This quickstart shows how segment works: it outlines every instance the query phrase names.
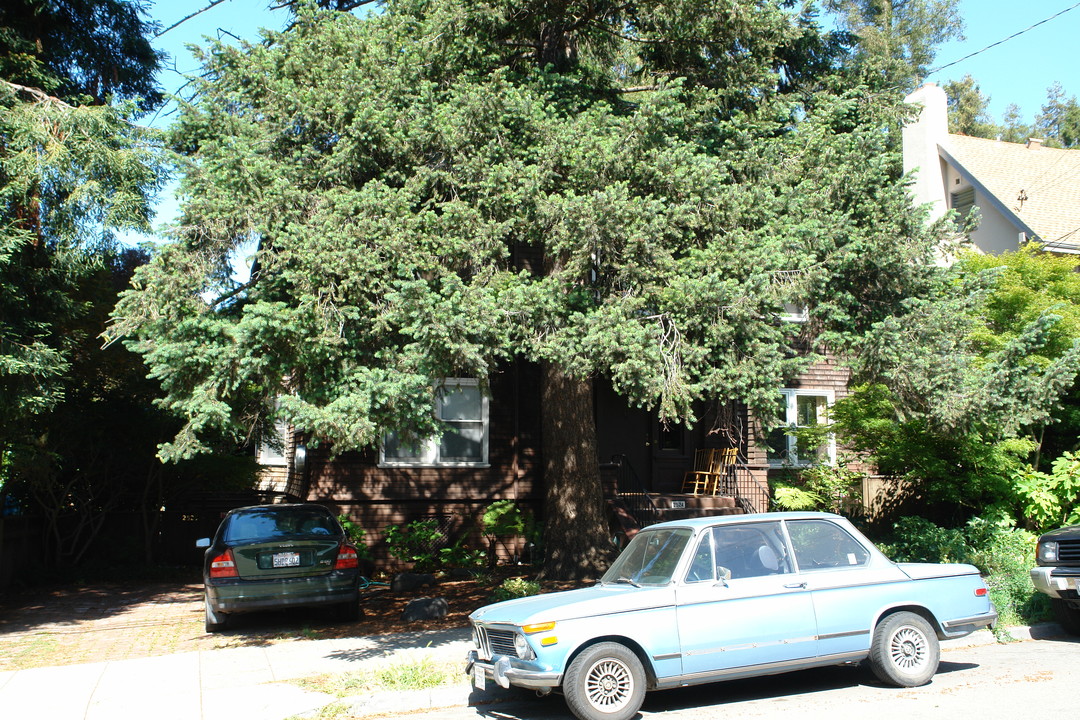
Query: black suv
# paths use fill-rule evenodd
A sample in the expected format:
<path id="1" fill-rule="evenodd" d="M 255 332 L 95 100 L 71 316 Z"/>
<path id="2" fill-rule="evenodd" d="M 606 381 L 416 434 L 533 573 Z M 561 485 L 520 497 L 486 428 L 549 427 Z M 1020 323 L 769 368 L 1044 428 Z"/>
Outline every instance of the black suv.
<path id="1" fill-rule="evenodd" d="M 1036 558 L 1038 566 L 1029 572 L 1035 588 L 1049 596 L 1055 617 L 1065 630 L 1074 635 L 1080 635 L 1080 524 L 1048 532 L 1039 538 Z"/>

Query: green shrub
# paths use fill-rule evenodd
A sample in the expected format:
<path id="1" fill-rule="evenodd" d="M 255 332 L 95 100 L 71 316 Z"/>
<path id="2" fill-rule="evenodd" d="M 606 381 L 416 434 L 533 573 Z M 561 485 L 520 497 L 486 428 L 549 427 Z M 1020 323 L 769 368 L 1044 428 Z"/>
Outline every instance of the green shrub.
<path id="1" fill-rule="evenodd" d="M 541 533 L 531 512 L 526 508 L 521 508 L 514 500 L 498 500 L 488 506 L 481 517 L 481 531 L 488 541 L 487 553 L 489 566 L 494 567 L 496 563 L 496 546 L 499 539 L 521 536 L 534 548 L 539 547 Z M 529 553 L 535 561 L 535 553 Z"/>
<path id="2" fill-rule="evenodd" d="M 439 549 L 447 540 L 436 519 L 414 520 L 404 526 L 392 525 L 385 527 L 385 536 L 388 547 L 389 554 L 400 561 L 412 564 L 414 569 L 418 571 L 434 570 L 438 564 Z"/>
<path id="3" fill-rule="evenodd" d="M 471 548 L 463 544 L 463 538 L 453 545 L 439 550 L 438 555 L 439 562 L 443 567 L 458 568 L 475 568 L 484 566 L 487 554 L 482 550 Z"/>
<path id="4" fill-rule="evenodd" d="M 1035 564 L 1034 554 L 1037 537 L 1006 522 L 974 517 L 964 528 L 943 528 L 919 517 L 905 517 L 894 525 L 895 536 L 891 542 L 879 544 L 882 551 L 898 562 L 955 562 L 975 565 L 983 573 L 1002 625 L 1012 625 L 1046 620 L 1050 611 L 1047 599 L 1035 590 L 1030 580 L 1029 571 Z"/>
<path id="5" fill-rule="evenodd" d="M 540 587 L 539 583 L 521 578 L 509 578 L 496 588 L 493 594 L 494 601 L 501 601 L 536 595 L 540 594 Z"/>
<path id="6" fill-rule="evenodd" d="M 372 556 L 371 551 L 366 542 L 366 531 L 360 526 L 354 522 L 346 515 L 343 514 L 338 516 L 338 520 L 345 532 L 347 539 L 356 546 L 358 559 L 365 560 L 370 560 Z"/>

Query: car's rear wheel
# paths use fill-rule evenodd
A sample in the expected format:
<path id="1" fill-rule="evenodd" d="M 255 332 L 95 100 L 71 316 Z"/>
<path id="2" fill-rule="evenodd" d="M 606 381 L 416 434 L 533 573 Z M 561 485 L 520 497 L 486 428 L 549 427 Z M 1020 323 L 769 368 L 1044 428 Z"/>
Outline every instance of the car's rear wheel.
<path id="1" fill-rule="evenodd" d="M 1058 623 L 1069 633 L 1073 635 L 1080 635 L 1080 610 L 1074 607 L 1070 607 L 1066 600 L 1055 598 L 1051 598 L 1051 604 L 1054 616 Z"/>
<path id="2" fill-rule="evenodd" d="M 210 599 L 209 594 L 204 592 L 205 626 L 206 633 L 211 633 L 218 632 L 225 629 L 229 623 L 229 615 L 219 611 L 214 608 Z"/>
<path id="3" fill-rule="evenodd" d="M 612 642 L 603 642 L 586 648 L 571 664 L 564 679 L 563 690 L 567 704 L 575 716 L 581 720 L 627 720 L 637 713 L 644 699 L 646 678 L 642 663 L 632 650 L 621 644 Z"/>
<path id="4" fill-rule="evenodd" d="M 936 672 L 940 661 L 940 647 L 936 634 L 928 621 L 919 615 L 909 612 L 897 612 L 882 619 L 875 629 L 870 652 L 869 663 L 876 677 L 883 682 L 898 687 L 914 687 L 927 684 Z"/>

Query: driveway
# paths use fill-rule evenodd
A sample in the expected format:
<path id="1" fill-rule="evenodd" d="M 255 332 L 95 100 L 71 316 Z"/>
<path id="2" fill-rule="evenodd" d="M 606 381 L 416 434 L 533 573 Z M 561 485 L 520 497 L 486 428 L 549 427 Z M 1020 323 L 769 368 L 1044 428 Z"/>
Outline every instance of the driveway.
<path id="1" fill-rule="evenodd" d="M 490 578 L 449 580 L 397 593 L 382 585 L 362 593 L 363 618 L 353 623 L 340 623 L 317 612 L 302 609 L 237 616 L 228 631 L 211 635 L 204 632 L 203 584 L 191 582 L 72 585 L 54 588 L 37 588 L 0 597 L 0 671 L 159 656 L 178 653 L 242 647 L 260 647 L 293 640 L 323 640 L 406 632 L 450 630 L 468 628 L 466 617 L 472 610 L 490 601 L 492 590 L 503 578 L 502 574 Z M 401 621 L 400 615 L 408 601 L 421 595 L 446 598 L 450 611 L 445 619 L 414 622 Z"/>

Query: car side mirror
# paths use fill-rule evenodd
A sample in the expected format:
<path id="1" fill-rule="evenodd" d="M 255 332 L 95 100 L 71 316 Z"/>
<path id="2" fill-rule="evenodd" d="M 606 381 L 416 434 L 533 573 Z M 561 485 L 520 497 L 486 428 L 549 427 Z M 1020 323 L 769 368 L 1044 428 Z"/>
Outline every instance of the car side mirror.
<path id="1" fill-rule="evenodd" d="M 210 538 L 201 538 L 197 540 L 195 544 L 196 548 L 206 548 L 210 547 L 211 543 Z"/>
<path id="2" fill-rule="evenodd" d="M 714 583 L 714 587 L 728 587 L 728 581 L 732 576 L 730 569 L 718 565 L 716 568 L 718 580 Z"/>

